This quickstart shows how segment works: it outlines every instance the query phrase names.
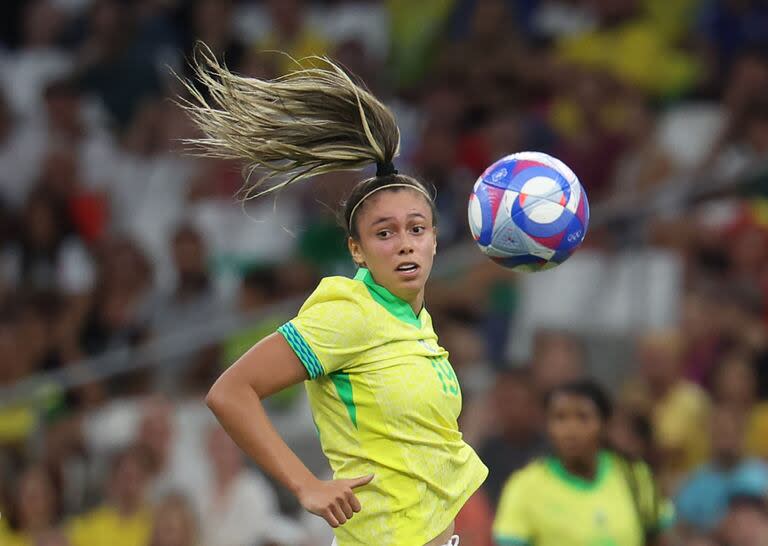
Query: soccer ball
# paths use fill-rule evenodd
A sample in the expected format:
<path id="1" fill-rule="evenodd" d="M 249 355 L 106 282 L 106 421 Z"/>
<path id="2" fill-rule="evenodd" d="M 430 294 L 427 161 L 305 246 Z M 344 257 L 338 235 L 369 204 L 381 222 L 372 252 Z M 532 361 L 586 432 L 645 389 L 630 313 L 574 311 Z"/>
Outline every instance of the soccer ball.
<path id="1" fill-rule="evenodd" d="M 468 211 L 470 229 L 481 251 L 502 266 L 518 271 L 534 272 L 551 268 L 564 262 L 584 240 L 589 222 L 589 208 L 586 194 L 574 173 L 561 161 L 544 153 L 534 152 L 522 152 L 507 156 L 495 162 L 479 177 L 469 198 Z"/>

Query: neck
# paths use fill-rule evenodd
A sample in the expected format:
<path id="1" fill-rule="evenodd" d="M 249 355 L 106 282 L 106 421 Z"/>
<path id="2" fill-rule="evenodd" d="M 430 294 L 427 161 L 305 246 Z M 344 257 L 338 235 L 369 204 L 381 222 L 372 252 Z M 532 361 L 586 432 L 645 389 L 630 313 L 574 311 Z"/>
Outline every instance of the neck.
<path id="1" fill-rule="evenodd" d="M 422 290 L 415 298 L 407 300 L 413 310 L 414 314 L 418 316 L 423 307 L 424 303 L 424 295 Z"/>
<path id="2" fill-rule="evenodd" d="M 730 453 L 720 453 L 715 455 L 713 461 L 716 467 L 725 470 L 729 470 L 735 467 L 739 462 L 741 458 L 739 455 Z"/>
<path id="3" fill-rule="evenodd" d="M 21 528 L 27 533 L 32 534 L 44 531 L 50 527 L 48 522 L 48 518 L 39 518 L 31 521 L 22 523 Z"/>
<path id="4" fill-rule="evenodd" d="M 758 402 L 753 396 L 740 397 L 722 397 L 721 404 L 726 407 L 731 408 L 743 414 L 749 414 L 749 410 Z"/>
<path id="5" fill-rule="evenodd" d="M 159 451 L 155 452 L 152 452 L 154 456 L 151 461 L 150 468 L 151 473 L 156 476 L 162 472 L 166 467 L 168 463 L 168 453 L 164 451 Z"/>
<path id="6" fill-rule="evenodd" d="M 670 381 L 662 381 L 652 382 L 649 384 L 652 397 L 656 400 L 663 399 L 672 389 L 677 383 L 677 380 Z"/>
<path id="7" fill-rule="evenodd" d="M 183 298 L 188 296 L 192 296 L 205 291 L 209 286 L 209 279 L 206 273 L 192 273 L 183 275 L 180 278 L 177 287 L 177 297 Z"/>
<path id="8" fill-rule="evenodd" d="M 118 513 L 123 517 L 128 518 L 133 516 L 140 508 L 140 503 L 132 500 L 117 500 L 115 503 Z"/>
<path id="9" fill-rule="evenodd" d="M 589 481 L 593 481 L 597 476 L 598 460 L 598 456 L 596 455 L 589 458 L 580 458 L 568 460 L 564 459 L 561 459 L 564 468 L 571 474 Z"/>

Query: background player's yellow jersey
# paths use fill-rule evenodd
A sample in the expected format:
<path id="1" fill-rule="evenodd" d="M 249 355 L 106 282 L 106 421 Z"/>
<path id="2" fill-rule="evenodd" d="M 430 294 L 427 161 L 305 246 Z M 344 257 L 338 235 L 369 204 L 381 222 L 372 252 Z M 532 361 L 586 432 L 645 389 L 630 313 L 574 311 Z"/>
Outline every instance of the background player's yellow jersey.
<path id="1" fill-rule="evenodd" d="M 513 475 L 504 486 L 493 529 L 497 546 L 644 546 L 645 534 L 636 502 L 646 507 L 653 501 L 654 489 L 651 473 L 646 465 L 636 462 L 633 471 L 635 484 L 630 488 L 626 463 L 613 454 L 604 451 L 599 457 L 597 476 L 592 483 L 572 475 L 553 457 L 537 460 Z M 645 525 L 645 529 L 653 527 L 660 531 L 672 522 L 673 515 L 670 503 L 660 503 L 658 510 L 643 511 L 654 516 L 655 522 Z"/>
<path id="2" fill-rule="evenodd" d="M 433 329 L 431 318 L 425 308 L 416 316 L 410 305 L 376 283 L 367 269 L 360 269 L 355 278 L 326 277 L 301 308 L 297 317 L 278 328 L 306 368 L 310 378 L 306 386 L 322 447 L 338 479 L 375 474 L 373 482 L 356 490 L 363 510 L 335 531 L 339 546 L 422 546 L 445 530 L 469 496 L 483 483 L 488 471 L 471 447 L 464 442 L 456 424 L 461 408 L 461 394 L 457 378 Z"/>

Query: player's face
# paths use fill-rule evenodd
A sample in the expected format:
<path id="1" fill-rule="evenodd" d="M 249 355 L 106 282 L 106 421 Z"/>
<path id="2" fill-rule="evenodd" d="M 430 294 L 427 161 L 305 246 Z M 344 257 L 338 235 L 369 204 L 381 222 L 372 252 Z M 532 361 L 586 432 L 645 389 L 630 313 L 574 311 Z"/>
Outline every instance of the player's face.
<path id="1" fill-rule="evenodd" d="M 592 400 L 583 396 L 563 393 L 557 395 L 551 400 L 547 413 L 547 425 L 548 435 L 558 457 L 564 460 L 577 461 L 589 460 L 597 454 L 600 448 L 603 429 L 603 423 L 597 408 Z"/>
<path id="2" fill-rule="evenodd" d="M 359 240 L 349 238 L 349 247 L 355 262 L 368 268 L 376 282 L 400 298 L 418 307 L 423 303 L 424 286 L 430 274 L 436 247 L 436 236 L 431 209 L 425 197 L 417 190 L 403 189 L 398 191 L 382 190 L 369 198 L 355 217 Z"/>

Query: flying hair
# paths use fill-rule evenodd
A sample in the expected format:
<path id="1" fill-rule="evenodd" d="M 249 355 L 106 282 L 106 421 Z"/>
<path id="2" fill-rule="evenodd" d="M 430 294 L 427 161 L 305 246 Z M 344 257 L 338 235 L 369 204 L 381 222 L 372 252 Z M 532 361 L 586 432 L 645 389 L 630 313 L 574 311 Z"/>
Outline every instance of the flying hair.
<path id="1" fill-rule="evenodd" d="M 206 95 L 189 80 L 181 80 L 190 97 L 178 101 L 202 132 L 202 137 L 184 140 L 197 155 L 245 162 L 247 174 L 242 193 L 244 199 L 255 198 L 320 174 L 348 170 L 358 170 L 371 164 L 390 165 L 399 152 L 400 134 L 393 113 L 371 93 L 359 85 L 338 65 L 326 57 L 309 57 L 301 61 L 303 65 L 312 64 L 270 81 L 237 75 L 218 60 L 208 46 L 198 42 L 191 63 L 194 79 L 207 89 Z"/>

